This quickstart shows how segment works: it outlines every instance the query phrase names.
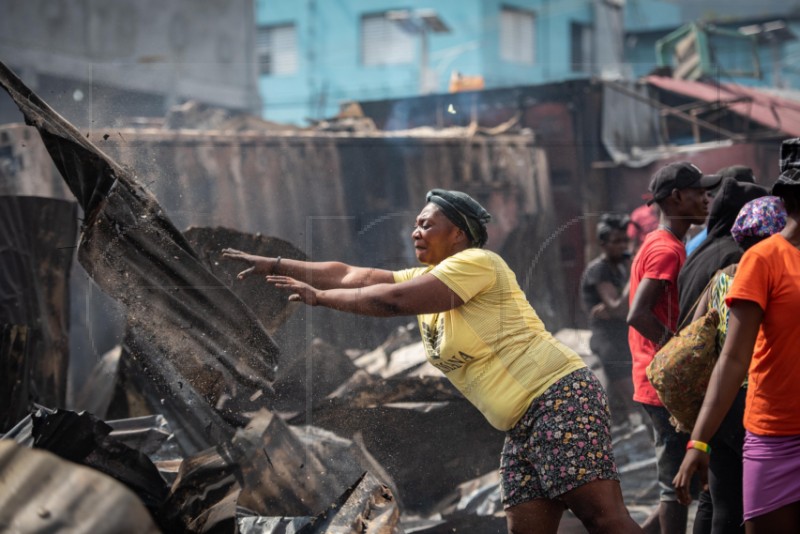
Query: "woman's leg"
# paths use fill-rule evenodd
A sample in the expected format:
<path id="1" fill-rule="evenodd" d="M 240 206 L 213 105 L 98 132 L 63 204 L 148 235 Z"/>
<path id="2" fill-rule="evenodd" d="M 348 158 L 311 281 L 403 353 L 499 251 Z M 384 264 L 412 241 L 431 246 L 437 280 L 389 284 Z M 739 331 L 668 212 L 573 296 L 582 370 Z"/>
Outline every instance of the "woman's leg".
<path id="1" fill-rule="evenodd" d="M 742 424 L 747 390 L 742 389 L 710 443 L 713 453 L 710 458 L 708 478 L 713 507 L 713 516 L 711 534 L 744 534 L 742 480 L 743 475 L 742 452 L 745 431 Z M 697 534 L 697 529 L 693 532 Z"/>
<path id="2" fill-rule="evenodd" d="M 699 493 L 697 509 L 694 519 L 692 534 L 712 534 L 712 524 L 715 511 L 713 507 L 712 498 L 711 494 L 709 490 L 704 490 Z M 709 469 L 709 480 L 713 475 Z M 717 453 L 717 448 L 715 447 L 713 452 Z"/>
<path id="3" fill-rule="evenodd" d="M 800 502 L 795 502 L 759 516 L 755 517 L 745 522 L 746 534 L 797 534 L 800 530 Z"/>
<path id="4" fill-rule="evenodd" d="M 631 517 L 624 503 L 619 482 L 614 480 L 594 480 L 566 493 L 562 497 L 563 501 L 569 508 L 581 521 L 591 534 L 641 533 L 642 530 Z"/>
<path id="5" fill-rule="evenodd" d="M 509 534 L 529 534 L 535 532 L 545 534 L 556 534 L 562 516 L 565 509 L 565 504 L 557 500 L 545 499 L 535 499 L 511 507 L 506 510 L 507 525 Z"/>

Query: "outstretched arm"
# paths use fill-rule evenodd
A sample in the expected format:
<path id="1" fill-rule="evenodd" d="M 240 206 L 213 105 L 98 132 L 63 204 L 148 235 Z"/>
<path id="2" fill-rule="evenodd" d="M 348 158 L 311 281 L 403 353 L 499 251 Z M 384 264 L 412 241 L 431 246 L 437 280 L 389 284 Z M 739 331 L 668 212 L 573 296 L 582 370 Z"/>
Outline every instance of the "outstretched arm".
<path id="1" fill-rule="evenodd" d="M 308 262 L 283 258 L 267 257 L 250 254 L 234 249 L 225 248 L 222 252 L 224 258 L 240 262 L 249 265 L 246 269 L 239 273 L 238 278 L 243 279 L 251 275 L 259 275 L 263 276 L 276 275 L 287 276 L 314 286 L 319 289 L 346 288 L 359 288 L 377 284 L 394 282 L 392 272 L 387 270 L 350 266 L 340 262 Z"/>
<path id="2" fill-rule="evenodd" d="M 444 283 L 431 274 L 425 274 L 411 280 L 400 283 L 382 283 L 356 288 L 319 289 L 299 280 L 286 276 L 267 276 L 267 282 L 274 283 L 276 287 L 290 290 L 293 294 L 288 298 L 292 301 L 299 301 L 312 306 L 322 306 L 342 311 L 363 315 L 384 317 L 436 313 L 452 309 L 463 304 L 463 300 Z"/>
<path id="3" fill-rule="evenodd" d="M 727 336 L 720 357 L 713 370 L 704 400 L 692 433 L 692 439 L 706 443 L 713 437 L 735 398 L 748 370 L 758 332 L 763 316 L 763 311 L 756 302 L 742 300 L 734 302 L 729 311 L 729 324 Z M 709 457 L 707 453 L 691 448 L 686 453 L 680 469 L 673 482 L 680 502 L 687 506 L 691 500 L 689 488 L 693 474 L 697 471 L 703 484 L 706 480 Z"/>

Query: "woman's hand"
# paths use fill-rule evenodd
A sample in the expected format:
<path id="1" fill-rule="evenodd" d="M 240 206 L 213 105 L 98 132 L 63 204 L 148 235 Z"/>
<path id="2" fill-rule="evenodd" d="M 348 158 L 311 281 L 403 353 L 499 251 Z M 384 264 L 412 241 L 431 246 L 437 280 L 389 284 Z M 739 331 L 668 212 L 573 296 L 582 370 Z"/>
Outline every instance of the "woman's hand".
<path id="1" fill-rule="evenodd" d="M 709 454 L 705 452 L 695 449 L 688 449 L 679 470 L 673 481 L 679 502 L 687 507 L 690 504 L 692 499 L 690 490 L 692 477 L 696 472 L 698 475 L 703 488 L 707 486 L 708 473 Z"/>
<path id="2" fill-rule="evenodd" d="M 249 264 L 248 268 L 238 274 L 237 278 L 241 280 L 253 274 L 258 274 L 265 275 L 271 273 L 275 262 L 275 259 L 246 253 L 235 249 L 227 248 L 222 250 L 222 258 L 229 259 Z"/>
<path id="3" fill-rule="evenodd" d="M 275 287 L 282 289 L 287 289 L 293 293 L 287 300 L 301 302 L 314 307 L 318 304 L 317 295 L 320 291 L 309 285 L 290 277 L 284 276 L 271 275 L 266 277 L 267 282 L 275 285 Z"/>

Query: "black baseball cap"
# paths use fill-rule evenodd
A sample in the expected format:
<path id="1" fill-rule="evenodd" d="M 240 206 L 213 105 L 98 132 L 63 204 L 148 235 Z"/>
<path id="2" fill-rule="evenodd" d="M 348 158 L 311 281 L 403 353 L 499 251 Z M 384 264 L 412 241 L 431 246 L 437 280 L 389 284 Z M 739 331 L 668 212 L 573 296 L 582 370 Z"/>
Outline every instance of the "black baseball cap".
<path id="1" fill-rule="evenodd" d="M 647 202 L 647 206 L 660 201 L 669 196 L 674 189 L 682 189 L 695 188 L 712 189 L 720 183 L 722 176 L 713 174 L 706 175 L 695 165 L 687 161 L 682 161 L 669 164 L 656 171 L 649 184 L 649 190 L 654 197 Z"/>

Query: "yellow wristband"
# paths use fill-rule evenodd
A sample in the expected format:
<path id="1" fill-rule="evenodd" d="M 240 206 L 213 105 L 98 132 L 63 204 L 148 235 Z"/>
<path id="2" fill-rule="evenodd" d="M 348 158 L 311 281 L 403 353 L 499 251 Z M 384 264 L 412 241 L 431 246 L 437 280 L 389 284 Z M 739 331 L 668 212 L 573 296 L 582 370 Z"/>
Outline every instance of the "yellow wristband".
<path id="1" fill-rule="evenodd" d="M 687 450 L 692 449 L 696 449 L 706 453 L 706 454 L 710 454 L 712 448 L 706 443 L 701 441 L 695 440 L 689 440 L 686 447 Z"/>

